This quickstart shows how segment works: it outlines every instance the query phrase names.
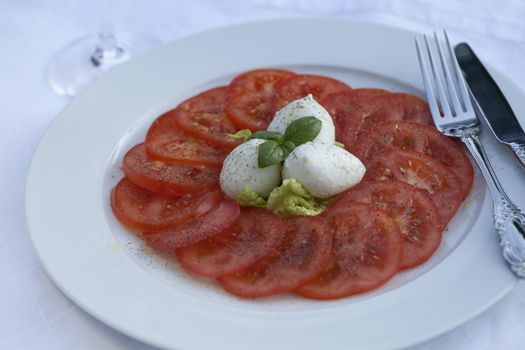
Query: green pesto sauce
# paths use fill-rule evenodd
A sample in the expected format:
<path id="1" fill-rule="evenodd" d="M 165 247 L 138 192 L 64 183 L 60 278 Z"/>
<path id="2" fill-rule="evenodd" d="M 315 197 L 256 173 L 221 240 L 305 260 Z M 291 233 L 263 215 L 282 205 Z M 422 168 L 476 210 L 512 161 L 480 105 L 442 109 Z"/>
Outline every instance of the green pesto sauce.
<path id="1" fill-rule="evenodd" d="M 308 192 L 300 182 L 292 178 L 290 179 L 285 179 L 281 185 L 272 190 L 269 196 L 266 200 L 249 188 L 245 188 L 238 197 L 237 201 L 241 206 L 265 208 L 270 210 L 277 214 L 285 217 L 309 215 L 317 215 L 327 209 L 329 202 L 327 199 L 317 199 Z"/>

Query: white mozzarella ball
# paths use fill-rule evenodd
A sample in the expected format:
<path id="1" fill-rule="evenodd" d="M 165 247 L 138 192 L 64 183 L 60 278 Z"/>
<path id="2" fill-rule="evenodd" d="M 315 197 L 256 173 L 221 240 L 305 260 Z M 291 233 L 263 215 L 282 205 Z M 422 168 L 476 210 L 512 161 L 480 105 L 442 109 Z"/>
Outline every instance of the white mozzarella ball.
<path id="1" fill-rule="evenodd" d="M 331 197 L 359 183 L 362 179 L 366 171 L 365 167 L 359 159 L 349 152 L 342 148 L 331 144 L 317 144 L 308 142 L 294 149 L 285 160 L 282 173 L 283 179 L 290 178 L 295 178 L 307 189 L 309 193 L 318 198 L 326 198 Z"/>
<path id="2" fill-rule="evenodd" d="M 332 119 L 328 112 L 317 102 L 314 99 L 310 93 L 308 96 L 291 102 L 277 112 L 271 123 L 268 125 L 268 130 L 284 134 L 286 129 L 290 123 L 300 118 L 312 116 L 318 119 L 322 122 L 322 126 L 320 132 L 312 142 L 319 143 L 333 144 L 335 141 L 335 127 Z"/>
<path id="3" fill-rule="evenodd" d="M 249 188 L 261 196 L 266 198 L 273 189 L 281 184 L 281 163 L 262 168 L 258 168 L 258 149 L 259 145 L 266 141 L 261 139 L 253 139 L 237 146 L 224 160 L 220 176 L 220 186 L 223 192 L 230 198 L 236 199 L 245 188 Z"/>

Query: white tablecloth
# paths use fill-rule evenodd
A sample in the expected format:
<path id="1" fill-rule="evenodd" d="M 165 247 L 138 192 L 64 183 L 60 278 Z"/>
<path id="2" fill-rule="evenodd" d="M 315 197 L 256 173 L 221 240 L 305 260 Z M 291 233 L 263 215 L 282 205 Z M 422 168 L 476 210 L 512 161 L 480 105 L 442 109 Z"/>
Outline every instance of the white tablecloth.
<path id="1" fill-rule="evenodd" d="M 150 349 L 150 347 L 118 333 L 83 312 L 61 293 L 44 273 L 36 257 L 28 236 L 24 210 L 24 183 L 32 155 L 45 130 L 68 101 L 55 95 L 48 87 L 44 73 L 46 64 L 53 53 L 72 40 L 95 29 L 97 10 L 97 1 L 52 0 L 41 1 L 33 0 L 14 1 L 0 0 L 0 349 L 78 350 L 107 349 Z M 429 31 L 437 27 L 447 27 L 454 40 L 467 40 L 484 59 L 512 77 L 518 85 L 525 87 L 525 2 L 518 0 L 427 1 L 423 0 L 368 1 L 320 0 L 249 0 L 245 1 L 181 0 L 176 1 L 148 0 L 113 0 L 109 4 L 116 27 L 153 34 L 167 42 L 193 32 L 237 22 L 287 16 L 321 15 L 362 19 Z M 412 349 L 525 349 L 523 334 L 525 327 L 525 282 L 520 282 L 512 292 L 487 311 L 454 331 L 415 347 Z"/>

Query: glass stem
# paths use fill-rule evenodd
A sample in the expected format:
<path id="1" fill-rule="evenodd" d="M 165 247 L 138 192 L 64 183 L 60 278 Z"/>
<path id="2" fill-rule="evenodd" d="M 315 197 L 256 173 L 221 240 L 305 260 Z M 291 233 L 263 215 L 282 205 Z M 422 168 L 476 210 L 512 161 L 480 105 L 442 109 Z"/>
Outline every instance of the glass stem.
<path id="1" fill-rule="evenodd" d="M 118 44 L 114 33 L 113 26 L 110 20 L 108 12 L 108 5 L 109 1 L 105 0 L 99 0 L 99 17 L 98 40 L 97 45 L 91 59 L 94 65 L 99 66 L 106 64 L 115 63 L 124 55 L 124 51 Z"/>

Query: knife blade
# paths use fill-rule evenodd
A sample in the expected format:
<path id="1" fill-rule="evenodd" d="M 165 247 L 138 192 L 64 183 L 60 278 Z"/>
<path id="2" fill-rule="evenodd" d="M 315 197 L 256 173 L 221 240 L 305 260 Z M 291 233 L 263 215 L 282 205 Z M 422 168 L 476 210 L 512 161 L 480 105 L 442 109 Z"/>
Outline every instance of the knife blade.
<path id="1" fill-rule="evenodd" d="M 509 146 L 518 158 L 523 166 L 525 166 L 525 134 L 512 109 L 499 87 L 468 44 L 461 43 L 455 46 L 455 55 L 472 94 L 483 116 L 487 122 L 494 135 L 498 141 Z"/>

